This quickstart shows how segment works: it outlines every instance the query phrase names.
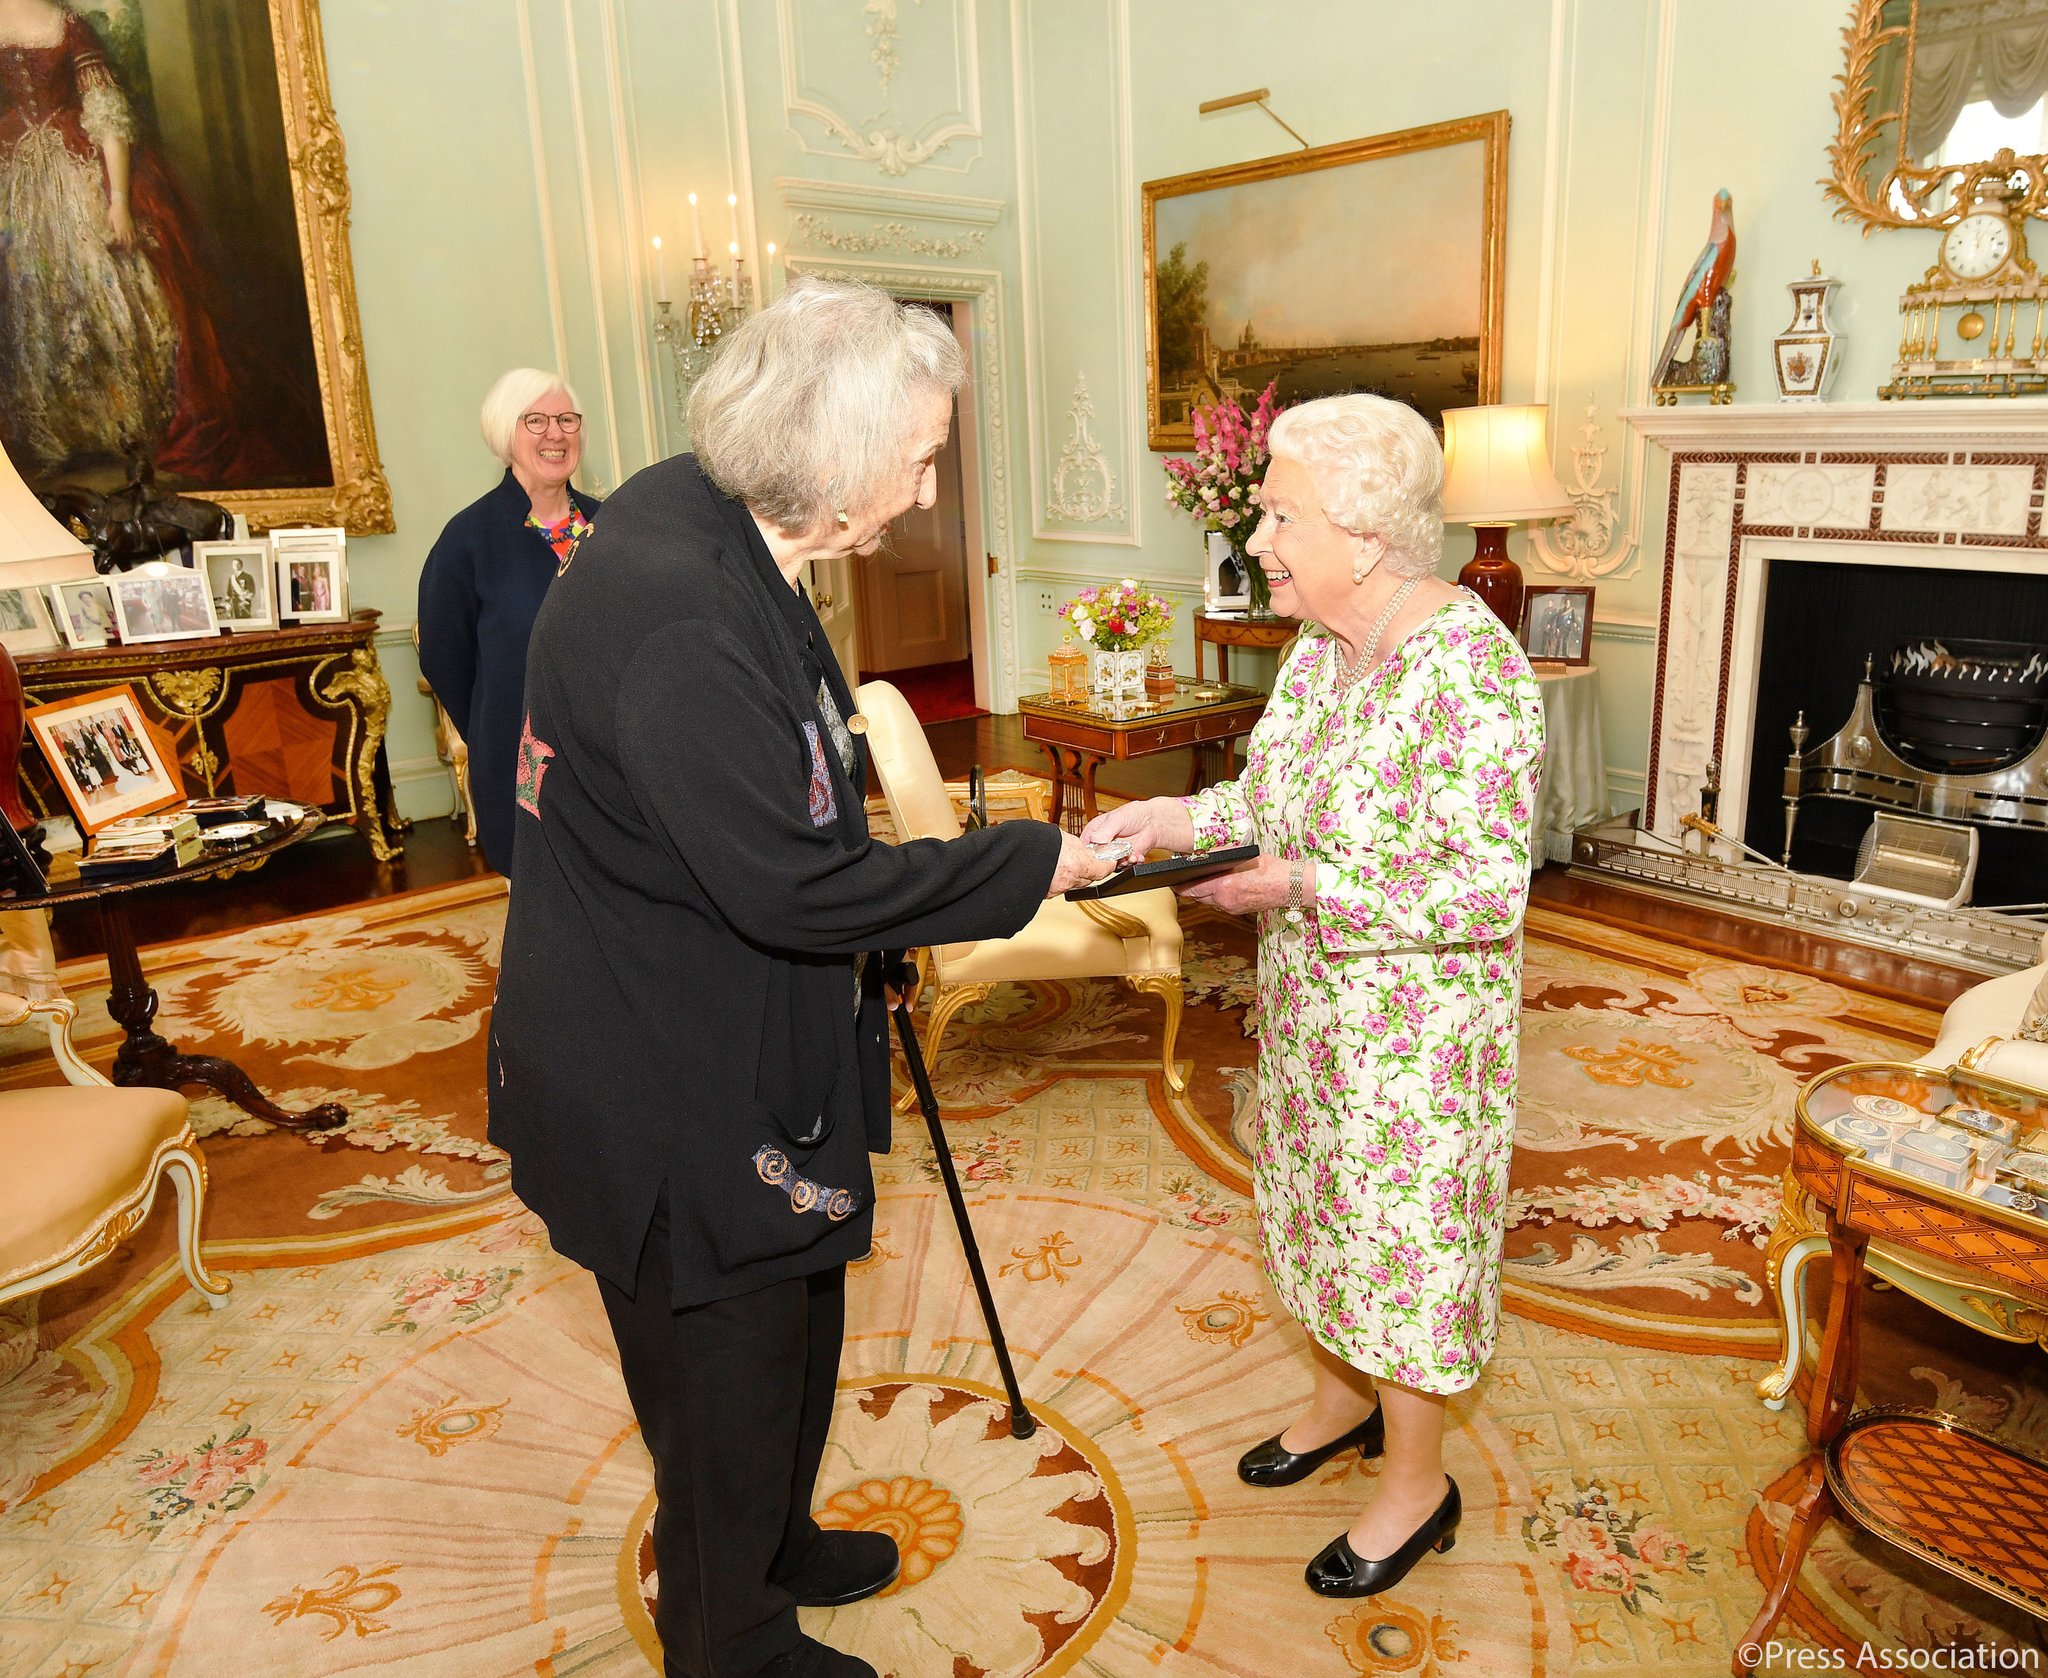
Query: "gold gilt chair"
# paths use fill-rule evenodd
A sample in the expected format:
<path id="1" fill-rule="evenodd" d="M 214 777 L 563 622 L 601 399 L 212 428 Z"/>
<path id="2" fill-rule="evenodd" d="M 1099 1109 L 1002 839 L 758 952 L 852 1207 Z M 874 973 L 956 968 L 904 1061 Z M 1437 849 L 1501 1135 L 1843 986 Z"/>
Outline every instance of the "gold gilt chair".
<path id="1" fill-rule="evenodd" d="M 179 1260 L 192 1287 L 216 1309 L 223 1305 L 231 1285 L 207 1272 L 198 1245 L 207 1174 L 182 1095 L 157 1089 L 117 1088 L 79 1056 L 69 1036 L 77 1006 L 57 986 L 47 924 L 40 911 L 0 912 L 0 1026 L 43 1025 L 66 1085 L 0 1091 L 0 1300 L 0 1304 L 73 1278 L 108 1257 L 148 1217 L 163 1179 L 170 1178 L 178 1198 Z"/>
<path id="2" fill-rule="evenodd" d="M 436 755 L 450 771 L 454 806 L 449 817 L 470 847 L 477 847 L 478 839 L 471 795 L 468 746 L 426 678 L 424 674 L 416 679 L 417 690 L 432 701 L 435 718 Z M 418 651 L 419 631 L 416 622 L 412 630 L 412 640 L 416 656 Z"/>
<path id="3" fill-rule="evenodd" d="M 932 987 L 924 1050 L 930 1067 L 936 1069 L 946 1028 L 957 1011 L 988 996 L 997 983 L 1117 978 L 1134 990 L 1160 995 L 1166 1009 L 1161 1054 L 1165 1083 L 1177 1094 L 1185 1087 L 1173 1055 L 1183 1006 L 1181 932 L 1174 893 L 1164 889 L 1097 901 L 1046 900 L 1026 927 L 1013 937 L 939 946 L 919 955 Z M 865 682 L 855 695 L 890 815 L 901 839 L 951 839 L 962 833 L 962 822 L 920 724 L 901 693 L 890 683 Z"/>

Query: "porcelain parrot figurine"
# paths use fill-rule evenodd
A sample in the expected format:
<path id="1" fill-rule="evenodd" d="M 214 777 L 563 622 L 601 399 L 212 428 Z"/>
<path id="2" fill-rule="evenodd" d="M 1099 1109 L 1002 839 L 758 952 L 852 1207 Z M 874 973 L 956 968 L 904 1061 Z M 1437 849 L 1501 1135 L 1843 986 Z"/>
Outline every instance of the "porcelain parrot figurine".
<path id="1" fill-rule="evenodd" d="M 1704 334 L 1713 322 L 1713 306 L 1726 283 L 1735 262 L 1736 241 L 1732 225 L 1732 203 L 1728 190 L 1717 191 L 1708 241 L 1691 268 L 1684 285 L 1664 345 L 1655 365 L 1654 383 L 1669 383 L 1674 359 L 1686 329 L 1696 323 Z"/>

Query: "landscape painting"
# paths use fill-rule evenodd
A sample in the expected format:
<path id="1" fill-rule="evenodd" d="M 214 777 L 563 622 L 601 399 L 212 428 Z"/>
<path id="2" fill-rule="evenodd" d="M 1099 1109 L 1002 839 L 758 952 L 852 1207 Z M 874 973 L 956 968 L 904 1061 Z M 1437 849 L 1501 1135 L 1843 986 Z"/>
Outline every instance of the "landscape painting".
<path id="1" fill-rule="evenodd" d="M 1499 386 L 1507 115 L 1503 111 L 1144 184 L 1149 443 L 1156 450 L 1191 447 L 1191 409 L 1221 397 L 1251 400 L 1272 380 L 1283 404 L 1343 393 L 1366 391 L 1405 400 L 1439 426 L 1444 409 L 1494 402 Z"/>

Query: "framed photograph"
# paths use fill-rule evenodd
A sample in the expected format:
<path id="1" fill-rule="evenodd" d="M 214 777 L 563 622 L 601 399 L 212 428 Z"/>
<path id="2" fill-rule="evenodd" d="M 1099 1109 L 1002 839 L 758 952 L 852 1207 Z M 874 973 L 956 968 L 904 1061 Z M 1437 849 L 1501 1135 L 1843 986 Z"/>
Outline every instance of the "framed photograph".
<path id="1" fill-rule="evenodd" d="M 1204 584 L 1204 611 L 1209 612 L 1243 611 L 1249 608 L 1251 601 L 1245 565 L 1256 561 L 1241 560 L 1225 536 L 1217 532 L 1208 532 Z"/>
<path id="2" fill-rule="evenodd" d="M 136 570 L 107 578 L 121 642 L 131 644 L 211 637 L 219 632 L 204 572 L 194 569 L 170 566 L 160 571 Z"/>
<path id="3" fill-rule="evenodd" d="M 11 654 L 45 651 L 60 646 L 61 642 L 42 586 L 0 589 L 0 644 Z"/>
<path id="4" fill-rule="evenodd" d="M 1143 237 L 1149 446 L 1158 451 L 1192 447 L 1191 410 L 1220 396 L 1253 397 L 1273 380 L 1283 404 L 1343 393 L 1372 392 L 1407 401 L 1438 426 L 1443 409 L 1496 402 L 1500 388 L 1508 112 L 1497 112 L 1144 183 Z"/>
<path id="5" fill-rule="evenodd" d="M 273 564 L 269 543 L 260 541 L 224 541 L 193 544 L 194 562 L 203 575 L 220 629 L 245 631 L 277 627 Z"/>
<path id="6" fill-rule="evenodd" d="M 96 0 L 41 9 L 61 17 L 54 39 L 35 43 L 54 105 L 37 116 L 52 132 L 130 135 L 119 204 L 111 207 L 102 163 L 89 145 L 53 157 L 34 195 L 16 194 L 12 239 L 35 258 L 9 263 L 8 330 L 0 339 L 0 443 L 33 488 L 120 482 L 131 455 L 151 461 L 157 484 L 214 499 L 263 528 L 293 518 L 375 532 L 393 529 L 390 493 L 377 451 L 350 247 L 350 192 L 324 54 L 320 0 L 230 4 L 208 0 Z M 115 206 L 132 226 L 133 260 L 109 261 L 105 221 Z"/>
<path id="7" fill-rule="evenodd" d="M 1565 585 L 1534 585 L 1525 590 L 1521 639 L 1531 661 L 1583 667 L 1590 662 L 1590 639 L 1595 591 L 1591 586 Z"/>
<path id="8" fill-rule="evenodd" d="M 149 724 L 133 687 L 123 684 L 28 709 L 25 720 L 83 830 L 89 836 L 114 821 L 163 809 L 182 801 L 186 795 L 168 744 Z"/>
<path id="9" fill-rule="evenodd" d="M 303 622 L 325 622 L 346 621 L 349 615 L 344 561 L 338 548 L 292 544 L 279 547 L 276 563 L 276 579 L 279 614 Z"/>
<path id="10" fill-rule="evenodd" d="M 107 646 L 117 635 L 109 586 L 105 579 L 96 578 L 92 580 L 51 585 L 50 593 L 54 616 L 67 644 L 75 650 Z"/>

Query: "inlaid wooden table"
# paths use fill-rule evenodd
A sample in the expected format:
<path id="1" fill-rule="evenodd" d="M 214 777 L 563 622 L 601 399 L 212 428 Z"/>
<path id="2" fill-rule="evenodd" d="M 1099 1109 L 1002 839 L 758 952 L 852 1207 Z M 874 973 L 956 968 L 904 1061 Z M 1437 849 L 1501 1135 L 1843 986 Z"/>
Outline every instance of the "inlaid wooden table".
<path id="1" fill-rule="evenodd" d="M 1808 1414 L 1808 1436 L 1815 1448 L 1765 1603 L 1734 1653 L 1737 1678 L 1750 1673 L 1796 1582 L 1805 1554 L 1828 1516 L 1839 1514 L 1896 1547 L 2033 1615 L 2048 1620 L 2048 1466 L 1937 1411 L 1885 1407 L 1850 1413 L 1858 1378 L 1859 1326 L 1867 1246 L 1871 1240 L 2048 1311 L 2048 1206 L 2034 1185 L 2048 1190 L 2048 1095 L 1959 1067 L 1947 1072 L 1900 1064 L 1868 1063 L 1841 1067 L 1810 1082 L 1798 1097 L 1791 1171 L 1830 1247 L 1834 1269 L 1830 1311 Z M 1950 1186 L 1915 1175 L 1936 1150 L 1916 1138 L 1925 1130 L 1951 1140 L 2006 1122 L 2016 1132 L 2003 1170 Z M 1960 1125 L 1939 1116 L 1952 1111 L 1991 1116 Z"/>
<path id="2" fill-rule="evenodd" d="M 1218 681 L 1227 683 L 1229 677 L 1228 650 L 1233 646 L 1276 651 L 1286 645 L 1298 631 L 1300 621 L 1283 617 L 1254 619 L 1243 616 L 1197 612 L 1193 619 L 1195 674 L 1198 683 L 1204 676 L 1204 644 L 1211 644 L 1217 647 Z"/>
<path id="3" fill-rule="evenodd" d="M 1179 678 L 1172 698 L 1152 700 L 1061 702 L 1042 692 L 1018 700 L 1025 739 L 1041 744 L 1051 761 L 1053 819 L 1076 831 L 1099 812 L 1094 778 L 1104 760 L 1120 761 L 1183 747 L 1195 748 L 1188 789 L 1195 792 L 1211 778 L 1228 779 L 1234 767 L 1236 741 L 1252 731 L 1269 697 L 1262 690 L 1222 683 L 1210 684 Z M 1217 775 L 1210 777 L 1209 752 L 1221 753 Z"/>

